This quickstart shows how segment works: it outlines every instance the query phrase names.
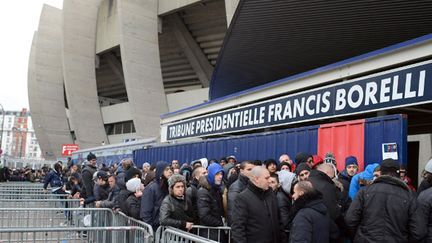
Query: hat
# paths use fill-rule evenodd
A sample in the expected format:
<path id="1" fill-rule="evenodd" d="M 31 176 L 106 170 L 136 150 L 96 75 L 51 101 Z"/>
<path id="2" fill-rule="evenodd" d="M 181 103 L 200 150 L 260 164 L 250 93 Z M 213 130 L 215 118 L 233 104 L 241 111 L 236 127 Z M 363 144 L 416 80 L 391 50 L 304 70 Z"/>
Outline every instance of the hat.
<path id="1" fill-rule="evenodd" d="M 333 152 L 327 152 L 325 155 L 324 162 L 327 163 L 331 163 L 335 165 L 336 165 L 336 160 L 334 155 Z"/>
<path id="2" fill-rule="evenodd" d="M 126 186 L 127 190 L 134 193 L 138 190 L 140 189 L 141 185 L 141 180 L 138 178 L 133 178 L 131 179 L 126 182 Z"/>
<path id="3" fill-rule="evenodd" d="M 182 182 L 186 187 L 186 181 L 184 176 L 179 174 L 173 174 L 168 180 L 168 185 L 170 190 L 172 190 L 172 187 L 178 182 Z"/>
<path id="4" fill-rule="evenodd" d="M 129 169 L 125 171 L 125 180 L 126 182 L 131 179 L 136 177 L 138 174 L 138 178 L 141 178 L 142 176 L 142 174 L 140 170 L 134 167 L 133 167 L 129 168 Z"/>
<path id="5" fill-rule="evenodd" d="M 235 156 L 233 155 L 231 155 L 227 157 L 226 158 L 227 162 L 229 159 L 235 159 L 233 160 L 237 161 Z"/>
<path id="6" fill-rule="evenodd" d="M 146 163 L 143 163 L 143 167 L 150 167 L 150 164 L 148 162 L 144 162 Z"/>
<path id="7" fill-rule="evenodd" d="M 358 162 L 356 157 L 354 156 L 348 156 L 345 160 L 345 167 L 350 166 L 348 165 L 353 165 L 353 164 L 358 166 Z"/>
<path id="8" fill-rule="evenodd" d="M 399 162 L 396 160 L 390 159 L 386 159 L 382 161 L 380 166 L 381 170 L 381 174 L 389 174 L 394 173 L 396 174 L 400 167 Z"/>
<path id="9" fill-rule="evenodd" d="M 427 163 L 425 167 L 425 171 L 430 172 L 428 173 L 432 173 L 432 159 L 430 159 Z"/>
<path id="10" fill-rule="evenodd" d="M 295 171 L 296 175 L 298 176 L 301 172 L 302 171 L 304 170 L 311 171 L 311 169 L 306 163 L 302 163 L 298 165 Z"/>
<path id="11" fill-rule="evenodd" d="M 321 156 L 317 155 L 314 155 L 312 156 L 313 160 L 313 168 L 317 167 L 318 165 L 324 162 L 324 161 Z"/>
<path id="12" fill-rule="evenodd" d="M 107 181 L 109 176 L 108 175 L 105 171 L 101 171 L 97 172 L 96 178 L 99 179 L 103 179 L 101 180 Z"/>
<path id="13" fill-rule="evenodd" d="M 295 157 L 295 164 L 298 165 L 302 163 L 308 162 L 307 161 L 307 159 L 313 156 L 311 156 L 311 155 L 305 152 L 302 152 L 298 153 Z"/>
<path id="14" fill-rule="evenodd" d="M 90 152 L 87 156 L 87 161 L 90 161 L 94 159 L 97 159 L 95 155 L 94 154 Z"/>

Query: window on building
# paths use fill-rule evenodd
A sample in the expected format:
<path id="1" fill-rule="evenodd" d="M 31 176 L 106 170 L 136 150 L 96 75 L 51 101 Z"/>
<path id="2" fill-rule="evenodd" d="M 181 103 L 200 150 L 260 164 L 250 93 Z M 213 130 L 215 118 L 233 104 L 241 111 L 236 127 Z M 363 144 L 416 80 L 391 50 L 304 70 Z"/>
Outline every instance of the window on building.
<path id="1" fill-rule="evenodd" d="M 124 134 L 130 133 L 134 133 L 135 132 L 135 128 L 133 122 L 134 121 L 126 121 L 124 122 L 108 124 L 105 124 L 105 130 L 107 135 Z"/>

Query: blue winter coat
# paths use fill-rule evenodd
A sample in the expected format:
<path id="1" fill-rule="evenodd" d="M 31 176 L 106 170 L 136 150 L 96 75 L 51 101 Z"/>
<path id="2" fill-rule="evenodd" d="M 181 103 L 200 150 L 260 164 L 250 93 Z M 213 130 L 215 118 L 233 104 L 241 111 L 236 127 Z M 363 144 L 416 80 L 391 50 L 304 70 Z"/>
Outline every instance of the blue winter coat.
<path id="1" fill-rule="evenodd" d="M 364 171 L 352 177 L 349 190 L 349 198 L 350 196 L 351 200 L 355 200 L 354 199 L 361 186 L 359 182 L 359 179 L 370 181 L 373 179 L 373 173 L 376 167 L 380 166 L 379 165 L 378 163 L 376 163 L 368 165 Z"/>
<path id="2" fill-rule="evenodd" d="M 43 188 L 47 190 L 48 184 L 54 189 L 54 188 L 58 188 L 63 186 L 63 182 L 62 175 L 54 170 L 51 170 L 45 178 Z"/>

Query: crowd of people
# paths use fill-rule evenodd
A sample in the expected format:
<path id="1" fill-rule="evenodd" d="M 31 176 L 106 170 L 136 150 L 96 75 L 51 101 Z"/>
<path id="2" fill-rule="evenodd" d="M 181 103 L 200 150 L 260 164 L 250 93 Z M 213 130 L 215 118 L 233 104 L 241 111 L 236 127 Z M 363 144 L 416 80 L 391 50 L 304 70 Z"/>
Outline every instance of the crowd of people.
<path id="1" fill-rule="evenodd" d="M 212 227 L 230 226 L 232 241 L 236 243 L 249 242 L 355 242 L 432 242 L 432 159 L 427 163 L 424 174 L 424 178 L 417 192 L 405 169 L 396 160 L 386 159 L 379 164 L 368 164 L 363 172 L 359 172 L 359 164 L 356 156 L 349 156 L 343 161 L 337 161 L 330 151 L 325 157 L 299 152 L 293 160 L 286 154 L 281 155 L 278 161 L 270 159 L 264 161 L 256 160 L 237 161 L 234 155 L 217 160 L 200 159 L 189 163 L 174 160 L 170 163 L 162 161 L 152 164 L 145 162 L 141 168 L 137 168 L 131 159 L 125 159 L 110 166 L 98 166 L 96 156 L 90 152 L 84 165 L 69 163 L 65 166 L 60 163 L 54 164 L 54 169 L 45 176 L 43 188 L 48 192 L 48 184 L 52 193 L 67 194 L 72 198 L 79 198 L 82 204 L 119 211 L 148 224 L 155 230 L 160 226 L 171 226 L 195 233 L 194 224 Z M 224 230 L 213 229 L 209 231 L 202 231 L 205 237 L 222 242 L 227 242 L 229 237 Z M 344 171 L 337 171 L 337 163 L 344 163 Z"/>

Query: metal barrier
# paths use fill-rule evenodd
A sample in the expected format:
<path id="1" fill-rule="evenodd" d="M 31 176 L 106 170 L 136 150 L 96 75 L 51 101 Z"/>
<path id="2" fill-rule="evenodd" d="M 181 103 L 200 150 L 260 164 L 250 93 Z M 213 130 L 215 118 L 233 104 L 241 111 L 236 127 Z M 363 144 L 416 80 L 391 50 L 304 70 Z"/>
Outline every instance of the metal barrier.
<path id="1" fill-rule="evenodd" d="M 140 227 L 142 228 L 148 233 L 149 237 L 149 241 L 152 242 L 154 241 L 154 234 L 152 226 L 144 222 L 133 218 L 128 216 L 121 212 L 120 212 L 115 215 L 116 221 L 115 219 L 116 225 L 117 226 L 125 226 L 123 225 Z"/>
<path id="2" fill-rule="evenodd" d="M 65 227 L 95 227 L 114 226 L 114 214 L 111 209 L 95 208 L 32 208 L 0 208 L 0 228 L 28 228 Z M 117 225 L 120 226 L 128 226 L 126 225 Z"/>
<path id="3" fill-rule="evenodd" d="M 68 194 L 55 194 L 51 193 L 45 194 L 29 194 L 11 193 L 0 193 L 0 198 L 7 199 L 64 199 L 68 197 Z"/>
<path id="4" fill-rule="evenodd" d="M 175 242 L 180 243 L 193 243 L 191 242 L 198 243 L 216 243 L 217 241 L 210 240 L 184 231 L 176 228 L 170 227 L 165 227 L 165 230 L 163 230 L 162 236 L 160 241 L 156 243 L 171 243 Z"/>
<path id="5" fill-rule="evenodd" d="M 80 204 L 80 203 L 79 199 L 50 199 L 52 198 L 44 199 L 2 199 L 0 196 L 0 208 L 56 208 L 65 208 L 63 207 L 72 208 L 79 208 Z"/>
<path id="6" fill-rule="evenodd" d="M 133 243 L 138 242 L 150 243 L 147 238 L 147 233 L 144 229 L 137 227 L 131 226 L 129 227 L 92 227 L 84 228 L 86 227 L 66 228 L 16 228 L 0 229 L 0 242 L 57 242 L 55 243 L 64 242 L 110 242 L 114 243 L 123 242 Z"/>
<path id="7" fill-rule="evenodd" d="M 220 242 L 222 241 L 230 243 L 231 241 L 231 227 L 226 226 L 214 227 L 199 225 L 193 225 L 192 228 L 195 229 L 195 233 L 200 236 L 205 238 L 210 239 L 210 234 L 216 235 L 217 233 L 217 241 Z"/>

